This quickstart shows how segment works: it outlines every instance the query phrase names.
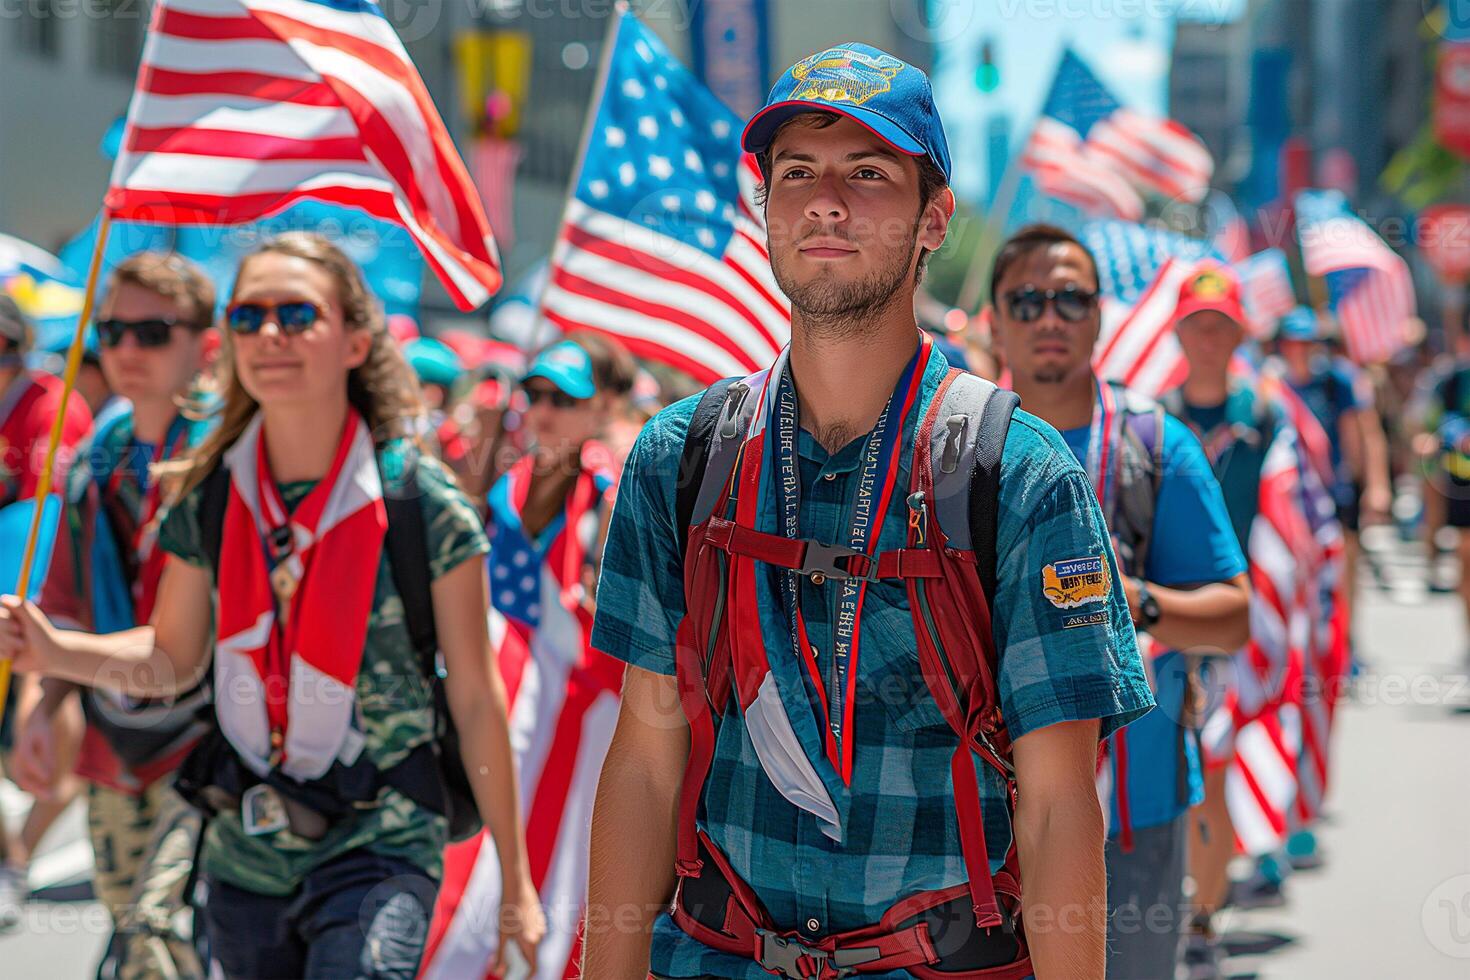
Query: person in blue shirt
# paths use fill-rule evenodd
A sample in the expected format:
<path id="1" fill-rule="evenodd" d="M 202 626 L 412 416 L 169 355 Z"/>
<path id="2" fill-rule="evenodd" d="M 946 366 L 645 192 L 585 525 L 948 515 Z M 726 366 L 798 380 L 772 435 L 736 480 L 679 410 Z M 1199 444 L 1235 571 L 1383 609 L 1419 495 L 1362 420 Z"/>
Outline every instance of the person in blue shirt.
<path id="1" fill-rule="evenodd" d="M 696 819 L 701 841 L 725 856 L 675 868 L 683 774 L 695 740 L 680 704 L 675 636 L 687 607 L 705 599 L 686 596 L 676 489 L 681 451 L 698 398 L 666 408 L 643 430 L 623 473 L 603 563 L 592 644 L 627 663 L 620 718 L 601 776 L 593 818 L 589 906 L 612 914 L 587 925 L 585 977 L 737 978 L 837 976 L 820 947 L 861 929 L 876 942 L 914 936 L 898 903 L 939 890 L 954 891 L 958 917 L 934 934 L 938 947 L 968 935 L 982 957 L 1016 947 L 1023 928 L 1030 960 L 991 959 L 995 977 L 1102 978 L 1105 964 L 1103 825 L 1093 781 L 1098 742 L 1152 705 L 1104 524 L 1082 471 L 1051 427 L 1018 410 L 1000 450 L 999 493 L 992 506 L 997 560 L 992 620 L 1000 714 L 1012 740 L 1017 806 L 1009 818 L 1006 785 L 989 766 L 979 784 L 981 827 L 956 819 L 962 793 L 951 770 L 965 755 L 922 676 L 913 610 L 904 585 L 875 578 L 857 602 L 857 657 L 837 661 L 847 584 L 755 561 L 752 601 L 739 591 L 724 610 L 725 636 L 763 646 L 770 662 L 759 697 L 783 708 L 729 705 L 721 713 Z M 949 376 L 948 364 L 918 335 L 912 303 L 925 255 L 942 245 L 953 209 L 949 157 L 927 79 L 921 71 L 865 44 L 848 44 L 813 55 L 785 74 L 743 137 L 762 168 L 772 269 L 792 305 L 792 342 L 770 375 L 772 451 L 786 461 L 736 493 L 735 512 L 780 496 L 788 536 L 828 545 L 845 540 L 869 501 L 864 533 L 878 552 L 904 545 L 912 513 L 902 491 L 876 506 L 869 444 L 895 447 L 878 469 L 907 485 L 918 421 Z M 992 876 L 1015 839 L 1023 926 L 979 926 L 960 835 L 983 839 Z M 732 917 L 754 903 L 770 923 L 742 956 L 731 928 L 699 939 L 676 919 L 692 881 L 707 889 L 716 868 L 732 895 Z M 762 755 L 777 717 L 786 718 L 786 772 Z M 1069 602 L 1049 596 L 1047 582 L 1085 565 Z M 852 748 L 848 779 L 828 757 L 823 735 Z M 869 957 L 864 977 L 913 977 L 906 965 L 882 966 Z M 888 427 L 890 393 L 902 391 L 914 406 Z M 921 944 L 893 957 L 913 966 L 929 959 Z M 789 771 L 816 774 L 797 799 Z M 822 692 L 852 691 L 835 714 Z M 810 645 L 798 649 L 791 639 L 794 620 Z M 766 969 L 775 950 L 796 960 Z M 849 686 L 827 682 L 848 668 Z"/>
<path id="2" fill-rule="evenodd" d="M 1385 522 L 1392 505 L 1387 440 L 1374 404 L 1374 394 L 1370 378 L 1347 358 L 1332 355 L 1327 347 L 1325 326 L 1315 311 L 1300 306 L 1282 319 L 1276 341 L 1284 379 L 1320 422 L 1328 438 L 1335 480 L 1331 489 L 1345 537 L 1342 599 L 1351 633 L 1357 586 L 1357 565 L 1360 554 L 1359 526 Z"/>
<path id="3" fill-rule="evenodd" d="M 997 253 L 991 284 L 995 332 L 1023 405 L 1060 430 L 1068 448 L 1084 465 L 1114 535 L 1133 622 L 1166 652 L 1149 660 L 1159 708 L 1113 740 L 1105 773 L 1112 785 L 1107 853 L 1110 919 L 1108 977 L 1129 980 L 1172 976 L 1179 955 L 1180 935 L 1188 917 L 1183 894 L 1188 809 L 1202 799 L 1201 769 L 1192 721 L 1191 663 L 1185 653 L 1226 653 L 1244 644 L 1249 632 L 1247 568 L 1216 481 L 1200 443 L 1184 424 L 1128 390 L 1098 381 L 1091 365 L 1101 325 L 1096 260 L 1085 246 L 1063 229 L 1035 224 L 1018 232 Z"/>

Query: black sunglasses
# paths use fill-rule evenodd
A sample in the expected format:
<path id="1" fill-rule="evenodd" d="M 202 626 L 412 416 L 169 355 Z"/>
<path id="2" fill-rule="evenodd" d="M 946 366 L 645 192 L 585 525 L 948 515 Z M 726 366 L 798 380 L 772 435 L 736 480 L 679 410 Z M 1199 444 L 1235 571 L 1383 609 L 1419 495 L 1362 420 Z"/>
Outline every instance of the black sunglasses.
<path id="1" fill-rule="evenodd" d="M 549 399 L 552 406 L 558 409 L 568 409 L 576 406 L 583 400 L 575 398 L 556 388 L 528 387 L 523 387 L 528 403 L 533 406 Z"/>
<path id="2" fill-rule="evenodd" d="M 1052 304 L 1060 318 L 1068 322 L 1080 322 L 1090 313 L 1097 299 L 1097 293 L 1068 286 L 1060 290 L 1039 290 L 1033 287 L 1026 287 L 1012 291 L 1005 296 L 1010 317 L 1018 322 L 1027 323 L 1035 322 L 1043 316 L 1048 303 Z"/>
<path id="3" fill-rule="evenodd" d="M 226 310 L 226 323 L 231 332 L 240 335 L 250 335 L 258 333 L 273 313 L 282 333 L 288 335 L 300 334 L 311 328 L 322 316 L 322 309 L 306 300 L 281 303 L 268 303 L 248 302 L 233 304 Z"/>
<path id="4" fill-rule="evenodd" d="M 130 332 L 134 335 L 137 345 L 142 348 L 156 348 L 166 346 L 171 340 L 173 327 L 178 322 L 170 318 L 151 318 L 131 321 L 116 319 L 98 320 L 95 325 L 100 345 L 107 348 L 116 348 L 122 343 L 125 336 Z"/>

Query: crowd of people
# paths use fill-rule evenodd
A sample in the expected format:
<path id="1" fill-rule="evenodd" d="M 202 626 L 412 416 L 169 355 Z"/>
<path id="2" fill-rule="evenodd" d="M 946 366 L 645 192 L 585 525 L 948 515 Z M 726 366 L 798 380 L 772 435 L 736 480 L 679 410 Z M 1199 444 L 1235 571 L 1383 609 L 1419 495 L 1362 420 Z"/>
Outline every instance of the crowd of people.
<path id="1" fill-rule="evenodd" d="M 537 894 L 555 835 L 528 833 L 538 784 L 573 779 L 560 756 L 530 758 L 509 717 L 509 695 L 540 662 L 573 688 L 622 698 L 582 847 L 591 854 L 587 909 L 632 909 L 631 917 L 589 917 L 580 941 L 588 978 L 917 976 L 1170 978 L 1222 976 L 1215 914 L 1242 891 L 1278 891 L 1287 872 L 1314 862 L 1332 712 L 1349 672 L 1360 528 L 1400 517 L 1394 482 L 1423 484 L 1430 558 L 1444 543 L 1437 527 L 1470 528 L 1470 340 L 1431 364 L 1421 352 L 1395 397 L 1392 366 L 1364 370 L 1333 351 L 1330 315 L 1301 307 L 1256 343 L 1231 269 L 1204 265 L 1181 288 L 1175 319 L 1188 377 L 1155 400 L 1094 375 L 1101 326 L 1098 265 L 1084 243 L 1057 226 L 1024 227 L 995 256 L 985 328 L 937 338 L 915 328 L 914 295 L 953 214 L 948 148 L 922 72 L 904 65 L 902 79 L 855 110 L 832 91 L 793 99 L 789 72 L 743 138 L 765 178 L 767 212 L 773 270 L 792 305 L 792 345 L 770 369 L 706 389 L 634 357 L 609 335 L 576 332 L 523 351 L 465 330 L 423 337 L 411 320 L 386 318 L 355 265 L 326 238 L 290 232 L 244 258 L 224 303 L 200 268 L 176 254 L 139 253 L 110 270 L 95 315 L 97 391 L 65 401 L 58 377 L 26 367 L 32 329 L 15 303 L 0 295 L 0 508 L 33 498 L 59 414 L 61 514 L 35 601 L 0 606 L 0 650 L 16 671 L 6 707 L 6 774 L 34 799 L 22 831 L 0 837 L 0 919 L 13 926 L 27 901 L 27 861 L 64 808 L 85 797 L 98 896 L 115 923 L 99 976 L 414 977 L 424 954 L 448 843 L 488 832 L 500 867 L 497 970 L 534 972 L 548 917 Z M 1292 799 L 1239 803 L 1244 732 L 1270 732 L 1296 777 Z M 546 745 L 582 719 L 547 711 Z M 1457 544 L 1469 624 L 1470 533 Z M 1229 865 L 1244 852 L 1254 873 L 1232 887 Z"/>

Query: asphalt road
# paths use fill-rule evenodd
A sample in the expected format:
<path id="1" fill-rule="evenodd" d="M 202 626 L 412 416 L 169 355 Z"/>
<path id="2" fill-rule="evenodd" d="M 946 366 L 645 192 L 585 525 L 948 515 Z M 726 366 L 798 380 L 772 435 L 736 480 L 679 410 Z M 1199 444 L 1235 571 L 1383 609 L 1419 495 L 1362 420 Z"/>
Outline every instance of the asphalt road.
<path id="1" fill-rule="evenodd" d="M 1338 719 L 1328 816 L 1317 832 L 1326 864 L 1318 871 L 1296 874 L 1285 884 L 1286 904 L 1278 908 L 1226 912 L 1221 921 L 1231 955 L 1226 968 L 1234 980 L 1321 980 L 1344 978 L 1454 980 L 1470 976 L 1470 688 L 1463 671 L 1467 641 L 1455 599 L 1425 592 L 1422 562 L 1398 547 L 1384 562 L 1385 587 L 1366 591 L 1358 631 L 1365 667 Z M 0 937 L 0 977 L 63 979 L 90 977 L 109 930 L 106 913 L 88 897 L 89 856 L 82 813 L 74 807 L 56 826 L 33 867 L 33 883 L 41 889 L 19 928 Z M 26 804 L 14 787 L 0 785 L 0 810 L 13 826 Z"/>

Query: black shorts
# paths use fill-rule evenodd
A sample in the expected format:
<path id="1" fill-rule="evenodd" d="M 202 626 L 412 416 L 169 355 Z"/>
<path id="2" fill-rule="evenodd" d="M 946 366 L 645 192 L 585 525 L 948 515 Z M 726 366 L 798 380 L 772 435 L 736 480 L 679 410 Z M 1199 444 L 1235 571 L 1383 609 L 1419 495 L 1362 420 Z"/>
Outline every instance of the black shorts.
<path id="1" fill-rule="evenodd" d="M 1470 479 L 1449 476 L 1438 484 L 1446 499 L 1446 526 L 1458 528 L 1470 528 Z"/>

